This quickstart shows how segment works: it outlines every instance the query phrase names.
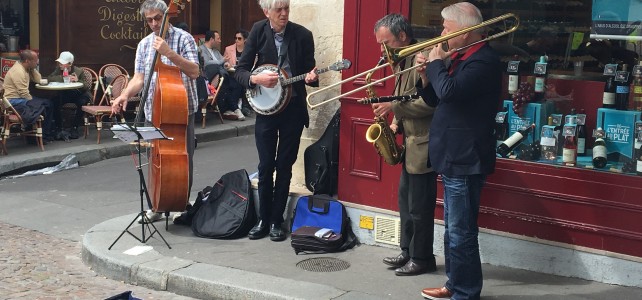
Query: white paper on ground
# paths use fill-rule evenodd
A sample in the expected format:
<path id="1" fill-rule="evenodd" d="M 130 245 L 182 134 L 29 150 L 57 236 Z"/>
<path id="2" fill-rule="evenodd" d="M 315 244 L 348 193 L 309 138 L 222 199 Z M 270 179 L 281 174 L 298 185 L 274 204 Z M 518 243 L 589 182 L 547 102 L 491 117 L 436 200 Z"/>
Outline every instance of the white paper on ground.
<path id="1" fill-rule="evenodd" d="M 135 246 L 123 252 L 125 254 L 134 256 L 142 254 L 153 249 L 153 247 L 151 246 Z"/>

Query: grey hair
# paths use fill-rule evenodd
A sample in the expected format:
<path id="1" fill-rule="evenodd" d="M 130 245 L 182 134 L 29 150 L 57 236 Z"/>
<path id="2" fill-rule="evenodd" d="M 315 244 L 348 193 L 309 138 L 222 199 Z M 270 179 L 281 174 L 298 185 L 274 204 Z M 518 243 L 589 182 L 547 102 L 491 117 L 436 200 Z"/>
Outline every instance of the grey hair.
<path id="1" fill-rule="evenodd" d="M 459 2 L 446 7 L 442 10 L 441 15 L 444 20 L 448 20 L 456 22 L 459 25 L 463 27 L 468 27 L 472 26 L 477 25 L 483 22 L 483 18 L 481 13 L 479 9 L 474 5 L 468 2 Z M 485 28 L 481 28 L 474 31 L 479 34 L 483 34 L 486 30 Z"/>
<path id="2" fill-rule="evenodd" d="M 149 12 L 154 10 L 158 10 L 164 13 L 165 13 L 168 8 L 167 4 L 164 2 L 160 0 L 145 0 L 141 5 L 141 6 L 139 11 L 143 18 L 147 17 L 146 16 L 145 14 Z"/>
<path id="3" fill-rule="evenodd" d="M 401 32 L 405 32 L 406 36 L 410 39 L 413 39 L 414 37 L 412 26 L 404 16 L 400 14 L 388 14 L 376 22 L 374 28 L 375 34 L 380 27 L 384 27 L 388 28 L 395 38 L 399 39 Z"/>
<path id="4" fill-rule="evenodd" d="M 263 10 L 268 10 L 273 8 L 279 3 L 283 3 L 287 5 L 288 7 L 290 4 L 290 0 L 258 0 L 258 3 Z"/>

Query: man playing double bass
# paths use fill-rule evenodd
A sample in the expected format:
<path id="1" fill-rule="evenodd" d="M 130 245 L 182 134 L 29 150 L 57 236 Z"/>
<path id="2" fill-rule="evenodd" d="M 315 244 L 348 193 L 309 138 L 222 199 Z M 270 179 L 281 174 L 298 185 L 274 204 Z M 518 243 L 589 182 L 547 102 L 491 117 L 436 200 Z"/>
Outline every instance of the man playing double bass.
<path id="1" fill-rule="evenodd" d="M 167 4 L 160 0 L 146 0 L 141 4 L 140 12 L 153 32 L 141 40 L 137 47 L 134 76 L 120 95 L 112 102 L 112 113 L 118 113 L 125 110 L 128 99 L 141 91 L 145 85 L 149 87 L 144 109 L 146 121 L 151 123 L 152 117 L 152 102 L 154 98 L 154 91 L 156 86 L 157 74 L 153 75 L 150 83 L 145 82 L 149 77 L 150 67 L 153 63 L 157 51 L 161 56 L 161 60 L 164 64 L 178 67 L 181 72 L 181 76 L 188 98 L 188 119 L 185 145 L 187 149 L 189 164 L 189 190 L 191 190 L 193 169 L 194 137 L 194 112 L 198 104 L 195 78 L 199 76 L 198 56 L 195 41 L 190 34 L 182 30 L 177 29 L 170 24 L 165 37 L 158 36 L 162 30 L 161 26 L 165 12 L 168 8 Z M 151 221 L 160 220 L 161 214 L 149 210 L 147 216 Z M 185 199 L 186 204 L 188 199 Z"/>

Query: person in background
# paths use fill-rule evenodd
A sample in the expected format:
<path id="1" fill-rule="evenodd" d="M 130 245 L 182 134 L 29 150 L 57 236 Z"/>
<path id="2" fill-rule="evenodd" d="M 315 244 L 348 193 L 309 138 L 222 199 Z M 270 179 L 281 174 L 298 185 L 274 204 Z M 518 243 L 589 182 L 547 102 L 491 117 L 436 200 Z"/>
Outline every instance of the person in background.
<path id="1" fill-rule="evenodd" d="M 226 61 L 226 68 L 232 72 L 233 72 L 235 68 L 237 63 L 240 58 L 245 47 L 246 40 L 249 35 L 247 31 L 243 29 L 239 29 L 235 34 L 235 43 L 226 47 L 225 50 L 224 57 Z M 244 94 L 245 90 L 239 84 L 240 90 L 244 93 L 241 93 L 241 99 L 238 105 L 240 107 L 242 115 L 247 116 L 251 116 L 253 111 L 248 102 Z M 239 117 L 241 116 L 235 111 Z"/>
<path id="2" fill-rule="evenodd" d="M 76 108 L 73 121 L 70 129 L 64 129 L 69 131 L 69 138 L 76 139 L 79 137 L 78 127 L 83 123 L 83 112 L 81 107 L 90 103 L 91 99 L 90 89 L 91 89 L 91 80 L 87 81 L 83 69 L 74 65 L 74 55 L 68 51 L 63 51 L 56 60 L 57 66 L 51 74 L 47 76 L 48 82 L 64 82 L 63 74 L 66 68 L 71 82 L 79 82 L 83 83 L 83 87 L 76 89 L 59 91 L 52 101 L 54 105 L 54 115 L 56 130 L 57 132 L 63 129 L 61 110 L 62 104 L 70 103 L 74 104 Z"/>
<path id="3" fill-rule="evenodd" d="M 227 68 L 234 68 L 236 65 L 238 60 L 241 56 L 245 47 L 245 43 L 247 38 L 249 34 L 246 30 L 240 29 L 235 33 L 235 43 L 226 47 L 224 54 L 224 58 L 228 65 Z"/>
<path id="4" fill-rule="evenodd" d="M 200 65 L 204 67 L 206 64 L 212 63 L 224 65 L 225 61 L 224 57 L 220 52 L 221 43 L 221 39 L 220 34 L 216 31 L 208 30 L 205 34 L 205 42 L 198 47 L 199 61 Z"/>
<path id="5" fill-rule="evenodd" d="M 280 66 L 291 76 L 306 75 L 304 80 L 292 84 L 292 97 L 281 113 L 270 115 L 257 115 L 255 127 L 255 141 L 259 157 L 258 174 L 259 179 L 258 186 L 260 219 L 247 235 L 251 239 L 261 239 L 269 234 L 271 241 L 282 241 L 287 237 L 282 227 L 283 217 L 289 194 L 289 188 L 292 175 L 292 166 L 297 158 L 303 126 L 307 127 L 309 122 L 307 107 L 305 102 L 306 94 L 305 84 L 318 87 L 318 76 L 316 72 L 314 53 L 314 41 L 312 33 L 303 26 L 289 21 L 290 0 L 260 0 L 259 3 L 267 19 L 254 23 L 234 75 L 237 81 L 245 88 L 254 88 L 257 84 L 271 88 L 278 84 L 279 74 L 270 72 L 251 74 L 258 54 L 256 65 L 272 64 Z M 283 53 L 285 58 L 279 61 L 279 53 Z M 272 179 L 276 170 L 276 180 Z M 280 52 L 281 47 L 285 48 Z"/>
<path id="6" fill-rule="evenodd" d="M 164 13 L 167 9 L 167 4 L 160 0 L 146 0 L 141 4 L 140 12 L 147 24 L 153 32 L 139 42 L 136 52 L 134 75 L 120 95 L 112 103 L 112 113 L 119 113 L 125 110 L 129 98 L 139 93 L 145 87 L 149 72 L 155 71 L 150 69 L 156 52 L 160 54 L 161 61 L 165 64 L 178 67 L 182 71 L 180 75 L 188 98 L 187 105 L 188 110 L 186 136 L 185 141 L 179 141 L 186 144 L 189 163 L 189 186 L 187 190 L 191 190 L 193 179 L 193 159 L 195 142 L 194 125 L 194 117 L 198 102 L 196 86 L 196 79 L 199 75 L 198 55 L 195 42 L 191 34 L 170 25 L 165 39 L 159 37 Z M 155 74 L 147 85 L 149 87 L 147 99 L 143 99 L 145 116 L 147 123 L 151 123 L 152 117 L 152 108 L 157 79 Z M 161 219 L 161 213 L 153 212 L 150 208 L 146 215 L 152 222 Z M 189 195 L 185 200 L 187 204 L 189 199 Z"/>
<path id="7" fill-rule="evenodd" d="M 431 299 L 480 299 L 483 281 L 478 238 L 478 217 L 482 187 L 485 183 L 486 176 L 494 171 L 496 158 L 495 148 L 496 142 L 493 136 L 495 118 L 501 94 L 502 72 L 501 63 L 497 54 L 485 41 L 459 51 L 451 50 L 445 53 L 440 43 L 431 49 L 427 59 L 423 55 L 417 54 L 416 63 L 429 62 L 417 86 L 417 91 L 429 105 L 436 107 L 429 136 L 429 158 L 434 170 L 441 175 L 444 192 L 444 252 L 447 281 L 443 287 L 422 289 L 422 296 Z M 442 36 L 480 23 L 484 20 L 478 8 L 467 2 L 459 2 L 446 7 L 442 10 L 443 26 Z M 447 41 L 449 49 L 457 49 L 482 40 L 485 34 L 482 28 L 452 38 Z"/>
<path id="8" fill-rule="evenodd" d="M 32 96 L 29 91 L 29 83 L 39 83 L 42 78 L 41 74 L 36 69 L 39 63 L 38 53 L 31 50 L 24 50 L 19 53 L 20 60 L 11 67 L 6 74 L 4 80 L 4 97 L 8 99 L 11 104 L 21 115 L 25 124 L 34 124 L 41 115 L 44 115 L 43 126 L 43 142 L 47 143 L 53 142 L 54 124 L 53 104 L 50 100 Z"/>
<path id="9" fill-rule="evenodd" d="M 398 256 L 383 258 L 384 263 L 395 268 L 395 274 L 399 276 L 409 276 L 436 271 L 436 264 L 433 252 L 434 228 L 434 211 L 436 203 L 436 180 L 437 176 L 428 163 L 428 135 L 434 109 L 426 104 L 422 99 L 415 99 L 408 101 L 397 101 L 372 104 L 376 116 L 384 116 L 390 111 L 394 111 L 394 118 L 390 127 L 394 133 L 404 133 L 405 154 L 403 160 L 402 172 L 399 182 L 398 201 L 401 224 L 401 236 L 400 245 L 402 252 Z M 405 17 L 399 14 L 389 14 L 377 21 L 374 27 L 374 31 L 377 42 L 382 45 L 382 54 L 385 55 L 383 45 L 392 48 L 406 47 L 417 42 L 414 38 L 412 27 Z M 416 93 L 415 84 L 420 79 L 418 72 L 412 71 L 399 76 L 395 85 L 394 95 L 412 95 Z M 401 62 L 395 67 L 395 72 L 412 67 L 415 60 L 414 54 Z"/>
<path id="10" fill-rule="evenodd" d="M 186 22 L 180 22 L 176 24 L 175 27 L 183 30 L 186 32 L 190 32 L 189 29 L 189 27 Z"/>

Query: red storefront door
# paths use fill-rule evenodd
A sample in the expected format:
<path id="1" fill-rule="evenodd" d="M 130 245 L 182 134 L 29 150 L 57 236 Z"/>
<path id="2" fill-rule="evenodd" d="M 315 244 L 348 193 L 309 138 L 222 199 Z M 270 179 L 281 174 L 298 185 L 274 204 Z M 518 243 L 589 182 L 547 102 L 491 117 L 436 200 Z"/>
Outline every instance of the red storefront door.
<path id="1" fill-rule="evenodd" d="M 398 180 L 400 173 L 400 165 L 392 166 L 385 164 L 372 145 L 365 140 L 365 133 L 367 129 L 373 122 L 374 115 L 370 106 L 356 103 L 356 100 L 365 96 L 365 92 L 359 92 L 341 100 L 341 117 L 339 169 L 339 184 L 338 189 L 339 199 L 353 203 L 393 210 L 397 210 L 397 195 Z M 353 67 L 343 73 L 343 78 L 350 77 L 374 67 L 381 56 L 380 47 L 374 36 L 374 25 L 378 19 L 389 13 L 400 13 L 406 15 L 409 10 L 409 0 L 345 0 L 344 38 L 344 56 L 353 62 Z M 373 87 L 379 96 L 391 95 L 395 80 L 390 80 Z M 353 82 L 345 83 L 342 87 L 343 92 L 349 91 L 364 85 L 364 76 Z M 391 74 L 391 68 L 384 68 L 376 71 L 372 77 L 373 81 Z M 402 142 L 399 136 L 398 142 Z"/>

